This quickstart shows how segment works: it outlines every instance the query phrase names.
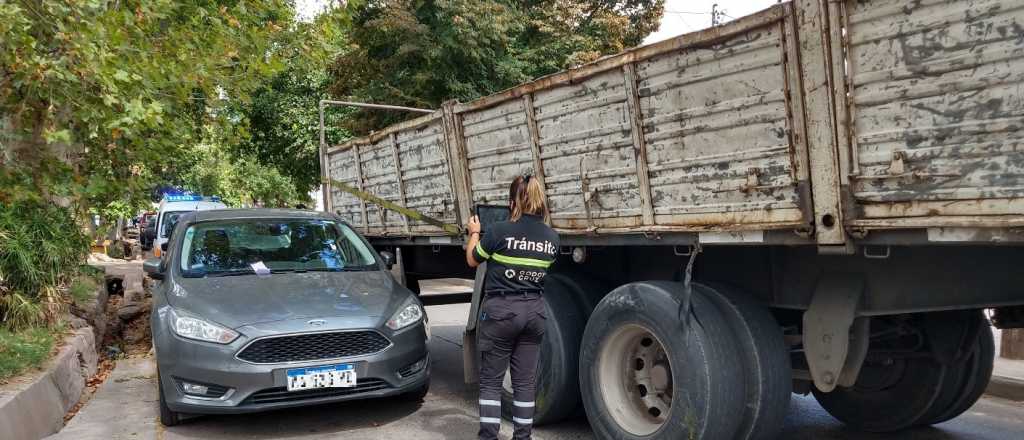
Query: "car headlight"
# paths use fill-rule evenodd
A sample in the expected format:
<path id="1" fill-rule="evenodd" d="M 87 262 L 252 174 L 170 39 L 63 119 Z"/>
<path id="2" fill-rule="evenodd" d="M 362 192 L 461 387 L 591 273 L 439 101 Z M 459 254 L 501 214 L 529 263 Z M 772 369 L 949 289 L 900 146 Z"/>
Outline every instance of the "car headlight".
<path id="1" fill-rule="evenodd" d="M 410 298 L 386 323 L 386 326 L 394 331 L 406 327 L 419 321 L 424 315 L 422 307 Z"/>
<path id="2" fill-rule="evenodd" d="M 172 331 L 179 336 L 185 338 L 222 344 L 226 344 L 235 340 L 239 335 L 239 333 L 229 329 L 194 316 L 189 316 L 170 308 L 169 311 L 170 323 Z"/>

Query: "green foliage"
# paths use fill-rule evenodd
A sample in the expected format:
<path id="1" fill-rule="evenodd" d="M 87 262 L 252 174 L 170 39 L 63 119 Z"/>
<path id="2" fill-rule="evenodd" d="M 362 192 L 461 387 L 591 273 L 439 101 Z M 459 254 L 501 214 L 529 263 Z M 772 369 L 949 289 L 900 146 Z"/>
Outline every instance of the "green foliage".
<path id="1" fill-rule="evenodd" d="M 56 323 L 64 304 L 60 290 L 71 278 L 88 251 L 88 240 L 74 220 L 70 210 L 41 202 L 24 201 L 13 204 L 0 204 L 0 327 L 19 328 L 46 323 Z"/>
<path id="2" fill-rule="evenodd" d="M 283 175 L 275 168 L 261 164 L 250 157 L 234 155 L 217 143 L 199 145 L 194 151 L 197 162 L 181 177 L 181 186 L 197 193 L 218 195 L 227 205 L 235 207 L 249 206 L 276 207 L 292 207 L 300 203 L 310 204 L 306 192 L 297 192 L 295 183 L 289 178 Z"/>
<path id="3" fill-rule="evenodd" d="M 31 368 L 39 367 L 47 360 L 55 342 L 54 333 L 48 328 L 30 328 L 16 333 L 0 327 L 0 382 L 5 380 Z"/>
<path id="4" fill-rule="evenodd" d="M 91 276 L 83 273 L 75 278 L 70 284 L 68 290 L 71 296 L 71 299 L 78 303 L 85 303 L 95 298 L 98 289 L 102 282 L 102 278 L 97 279 L 97 277 Z"/>
<path id="5" fill-rule="evenodd" d="M 148 188 L 174 174 L 180 159 L 202 136 L 204 127 L 233 125 L 223 110 L 230 102 L 247 100 L 248 91 L 283 66 L 276 54 L 275 39 L 292 20 L 291 4 L 286 0 L 210 0 L 187 2 L 168 0 L 14 0 L 0 3 L 0 115 L 8 116 L 6 143 L 0 147 L 3 170 L 0 174 L 0 201 L 47 200 L 64 195 L 84 202 L 81 206 L 109 207 L 113 201 L 124 201 L 136 208 L 144 204 Z"/>
<path id="6" fill-rule="evenodd" d="M 332 79 L 327 71 L 330 62 L 342 52 L 346 38 L 344 33 L 347 17 L 344 10 L 335 8 L 325 12 L 309 23 L 297 23 L 285 43 L 294 50 L 287 60 L 287 67 L 270 78 L 253 92 L 250 101 L 235 109 L 248 123 L 248 137 L 233 150 L 236 154 L 248 157 L 260 164 L 275 169 L 292 180 L 298 193 L 305 194 L 319 186 L 319 100 L 331 98 L 326 91 Z M 332 145 L 350 137 L 349 133 L 341 127 L 340 121 L 348 112 L 330 109 L 325 113 L 326 141 Z"/>
<path id="7" fill-rule="evenodd" d="M 436 109 L 444 101 L 455 99 L 465 102 L 559 70 L 579 65 L 638 44 L 657 27 L 663 11 L 664 0 L 557 0 L 537 1 L 450 0 L 444 1 L 408 0 L 371 0 L 347 3 L 352 19 L 349 50 L 337 58 L 332 68 L 332 93 L 339 97 L 350 97 L 356 100 Z M 366 132 L 409 117 L 403 114 L 379 112 L 360 112 L 346 122 L 355 131 Z"/>

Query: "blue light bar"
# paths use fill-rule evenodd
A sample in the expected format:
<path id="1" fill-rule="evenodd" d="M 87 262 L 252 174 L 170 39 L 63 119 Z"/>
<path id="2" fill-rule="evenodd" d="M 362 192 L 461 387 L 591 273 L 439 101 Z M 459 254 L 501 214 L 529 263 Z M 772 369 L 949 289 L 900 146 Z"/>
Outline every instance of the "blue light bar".
<path id="1" fill-rule="evenodd" d="M 196 201 L 202 201 L 204 197 L 197 195 L 167 195 L 164 199 L 168 202 Z"/>

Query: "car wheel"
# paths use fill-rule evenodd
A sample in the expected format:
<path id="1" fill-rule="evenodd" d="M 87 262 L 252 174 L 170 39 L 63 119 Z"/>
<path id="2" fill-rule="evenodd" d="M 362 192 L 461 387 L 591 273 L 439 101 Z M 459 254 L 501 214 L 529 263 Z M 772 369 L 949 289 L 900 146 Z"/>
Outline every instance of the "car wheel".
<path id="1" fill-rule="evenodd" d="M 180 413 L 171 410 L 167 405 L 163 388 L 163 384 L 162 377 L 158 370 L 158 393 L 159 397 L 160 419 L 161 424 L 168 427 L 178 425 L 181 421 L 181 417 Z"/>

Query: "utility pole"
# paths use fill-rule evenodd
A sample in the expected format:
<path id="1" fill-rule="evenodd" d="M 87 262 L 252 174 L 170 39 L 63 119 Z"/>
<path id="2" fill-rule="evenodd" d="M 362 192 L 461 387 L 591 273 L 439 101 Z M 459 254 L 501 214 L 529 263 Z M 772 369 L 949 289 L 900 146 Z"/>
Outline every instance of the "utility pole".
<path id="1" fill-rule="evenodd" d="M 721 24 L 725 21 L 723 18 L 728 16 L 724 10 L 718 8 L 718 4 L 716 3 L 712 5 L 711 18 L 711 22 L 712 26 L 716 26 Z"/>

